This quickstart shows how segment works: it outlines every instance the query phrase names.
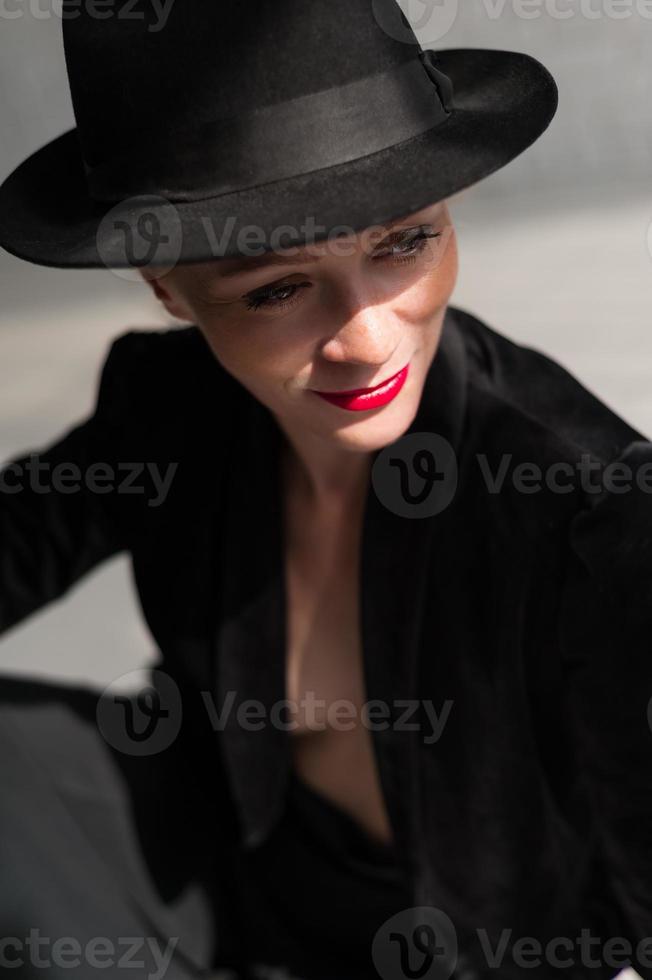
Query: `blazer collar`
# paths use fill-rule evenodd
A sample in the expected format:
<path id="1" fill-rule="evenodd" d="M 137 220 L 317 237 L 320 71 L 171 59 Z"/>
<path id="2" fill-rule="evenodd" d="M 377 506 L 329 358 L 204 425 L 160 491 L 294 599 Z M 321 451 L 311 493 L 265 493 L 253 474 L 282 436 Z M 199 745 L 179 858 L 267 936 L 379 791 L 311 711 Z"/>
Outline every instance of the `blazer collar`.
<path id="1" fill-rule="evenodd" d="M 249 394 L 243 407 L 244 416 L 230 461 L 219 589 L 221 600 L 215 643 L 216 688 L 219 707 L 234 699 L 219 740 L 242 829 L 242 844 L 251 848 L 264 840 L 283 810 L 287 780 L 291 770 L 290 734 L 269 722 L 271 710 L 285 699 L 285 595 L 282 514 L 278 460 L 281 431 L 273 415 Z M 370 485 L 366 499 L 361 551 L 361 631 L 367 700 L 379 698 L 386 703 L 415 696 L 415 675 L 419 646 L 419 626 L 426 587 L 427 563 L 435 520 L 403 519 L 385 507 Z M 447 308 L 440 343 L 425 381 L 419 407 L 407 433 L 434 432 L 446 439 L 456 453 L 461 443 L 466 404 L 467 360 L 464 343 L 454 309 Z M 391 730 L 372 732 L 382 785 L 400 852 L 415 863 L 418 808 L 413 805 L 418 788 L 414 733 Z M 238 722 L 237 707 L 250 698 L 265 708 L 257 717 L 266 719 L 257 731 Z"/>

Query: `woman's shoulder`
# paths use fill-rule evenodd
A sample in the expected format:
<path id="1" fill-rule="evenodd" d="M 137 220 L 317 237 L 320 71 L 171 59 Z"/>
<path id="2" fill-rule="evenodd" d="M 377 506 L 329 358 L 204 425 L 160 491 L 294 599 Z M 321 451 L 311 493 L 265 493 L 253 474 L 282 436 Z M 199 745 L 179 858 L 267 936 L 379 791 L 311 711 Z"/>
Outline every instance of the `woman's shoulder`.
<path id="1" fill-rule="evenodd" d="M 574 557 L 570 582 L 582 581 L 595 602 L 611 598 L 623 613 L 626 608 L 631 617 L 652 616 L 652 443 L 579 381 L 568 369 L 546 354 L 513 341 L 469 312 L 454 308 L 451 313 L 464 339 L 468 362 L 469 385 L 481 393 L 485 405 L 495 405 L 495 418 L 510 425 L 494 437 L 508 449 L 514 445 L 513 433 L 519 433 L 518 444 L 536 449 L 532 457 L 573 466 L 574 493 L 559 498 L 568 500 L 566 535 Z M 543 431 L 548 437 L 545 448 L 533 444 Z M 564 492 L 564 481 L 560 479 L 560 493 Z"/>
<path id="2" fill-rule="evenodd" d="M 178 378 L 182 380 L 184 368 L 209 367 L 219 371 L 219 365 L 212 354 L 204 337 L 196 325 L 144 328 L 143 327 L 131 328 L 119 333 L 111 342 L 106 360 L 120 361 L 121 369 L 125 376 L 131 376 L 137 374 L 145 361 L 156 370 L 148 372 L 151 381 L 157 380 L 157 374 L 173 372 Z M 141 382 L 147 380 L 140 375 Z"/>
<path id="3" fill-rule="evenodd" d="M 508 416 L 513 430 L 535 440 L 537 432 L 544 433 L 557 452 L 565 451 L 572 459 L 584 453 L 603 463 L 608 463 L 624 452 L 631 443 L 648 441 L 646 436 L 636 429 L 596 393 L 592 391 L 569 369 L 551 355 L 540 349 L 517 342 L 469 311 L 453 306 L 448 310 L 463 340 L 466 353 L 469 392 L 502 416 Z"/>
<path id="4" fill-rule="evenodd" d="M 137 327 L 126 330 L 116 336 L 110 344 L 101 367 L 102 385 L 111 389 L 116 413 L 130 405 L 132 424 L 149 415 L 154 409 L 158 412 L 172 411 L 177 417 L 196 408 L 203 398 L 217 398 L 233 381 L 214 355 L 199 328 L 195 325 L 158 328 Z"/>

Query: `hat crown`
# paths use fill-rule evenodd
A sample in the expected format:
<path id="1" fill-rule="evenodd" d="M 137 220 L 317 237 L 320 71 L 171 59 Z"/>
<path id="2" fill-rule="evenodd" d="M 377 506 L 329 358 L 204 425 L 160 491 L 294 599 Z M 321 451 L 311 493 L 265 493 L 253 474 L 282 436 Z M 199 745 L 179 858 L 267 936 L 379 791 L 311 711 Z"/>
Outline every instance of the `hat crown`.
<path id="1" fill-rule="evenodd" d="M 63 0 L 64 47 L 77 125 L 27 157 L 0 186 L 0 246 L 28 261 L 65 268 L 164 266 L 305 243 L 348 228 L 357 230 L 414 212 L 488 176 L 527 148 L 546 129 L 556 110 L 558 95 L 554 78 L 542 64 L 524 53 L 478 48 L 422 50 L 395 0 L 209 0 L 201 5 L 171 0 L 133 0 L 107 8 L 106 0 Z"/>
<path id="2" fill-rule="evenodd" d="M 165 130 L 182 132 L 190 123 L 196 128 L 220 118 L 230 118 L 358 80 L 413 60 L 420 47 L 395 0 L 249 0 L 220 0 L 199 4 L 142 0 L 126 5 L 107 17 L 93 5 L 64 0 L 63 11 L 64 48 L 75 115 L 85 161 L 92 166 L 115 152 L 117 142 L 126 147 L 131 139 Z M 387 31 L 393 20 L 400 23 L 400 30 Z"/>

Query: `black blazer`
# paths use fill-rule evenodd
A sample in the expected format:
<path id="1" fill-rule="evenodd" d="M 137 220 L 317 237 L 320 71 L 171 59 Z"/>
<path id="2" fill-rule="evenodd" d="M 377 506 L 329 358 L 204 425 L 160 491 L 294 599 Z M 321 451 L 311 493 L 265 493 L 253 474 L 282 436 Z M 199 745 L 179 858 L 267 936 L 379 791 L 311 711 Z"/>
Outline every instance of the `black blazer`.
<path id="1" fill-rule="evenodd" d="M 507 339 L 466 311 L 449 306 L 441 342 L 409 433 L 437 433 L 448 442 L 457 464 L 457 483 L 449 505 L 434 515 L 402 514 L 371 486 L 366 504 L 361 563 L 361 622 L 367 697 L 388 705 L 395 724 L 376 725 L 373 738 L 384 794 L 415 905 L 432 905 L 446 913 L 456 929 L 460 965 L 487 976 L 613 976 L 623 967 L 558 969 L 530 954 L 519 969 L 514 953 L 518 939 L 577 938 L 583 926 L 602 939 L 621 936 L 635 944 L 652 933 L 652 740 L 647 708 L 652 692 L 652 479 L 642 467 L 652 468 L 652 445 L 552 359 Z M 73 463 L 83 475 L 97 462 L 106 463 L 102 493 L 84 483 L 78 492 L 39 492 L 27 483 L 24 455 L 0 473 L 0 631 L 61 596 L 90 569 L 118 551 L 129 550 L 143 614 L 160 651 L 163 668 L 186 698 L 201 696 L 215 739 L 215 779 L 235 844 L 251 847 L 264 838 L 280 811 L 290 760 L 288 733 L 270 723 L 253 732 L 236 723 L 236 706 L 251 697 L 269 709 L 285 697 L 284 591 L 278 461 L 280 431 L 274 417 L 219 365 L 195 326 L 158 331 L 130 331 L 116 339 L 104 364 L 95 413 L 37 456 L 44 484 L 57 464 Z M 592 492 L 581 484 L 579 463 L 593 463 L 597 471 L 615 459 L 632 467 L 640 482 L 626 492 Z M 512 479 L 519 464 L 535 464 L 558 482 L 534 491 L 531 471 L 520 490 Z M 164 500 L 142 464 L 174 469 Z M 499 947 L 506 942 L 501 970 L 487 968 L 487 949 Z M 506 478 L 497 493 L 488 486 L 486 474 L 499 472 L 502 459 Z M 224 725 L 215 718 L 229 693 L 236 699 Z M 445 720 L 436 739 L 426 702 Z M 641 977 L 652 978 L 652 964 L 632 960 Z M 557 949 L 557 956 L 581 957 L 578 946 Z"/>

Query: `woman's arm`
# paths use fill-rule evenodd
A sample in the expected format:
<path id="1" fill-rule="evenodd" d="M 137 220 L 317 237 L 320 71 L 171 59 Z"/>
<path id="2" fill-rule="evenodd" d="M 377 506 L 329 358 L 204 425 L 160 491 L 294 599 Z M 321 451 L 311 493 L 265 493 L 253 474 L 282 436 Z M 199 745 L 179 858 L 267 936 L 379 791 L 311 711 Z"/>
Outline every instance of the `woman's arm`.
<path id="1" fill-rule="evenodd" d="M 131 332 L 114 341 L 102 368 L 95 408 L 91 416 L 70 430 L 58 441 L 42 450 L 14 458 L 0 469 L 0 634 L 61 595 L 97 564 L 128 546 L 128 534 L 119 503 L 117 469 L 125 426 L 130 424 L 126 403 L 125 365 Z"/>
<path id="2" fill-rule="evenodd" d="M 562 651 L 571 727 L 579 750 L 580 768 L 577 779 L 585 780 L 602 862 L 618 906 L 613 921 L 625 921 L 632 950 L 632 967 L 646 980 L 652 977 L 652 442 L 634 441 L 617 460 L 631 470 L 632 480 L 621 479 L 622 492 L 604 491 L 574 518 L 571 528 L 572 560 L 564 593 L 562 616 Z"/>

